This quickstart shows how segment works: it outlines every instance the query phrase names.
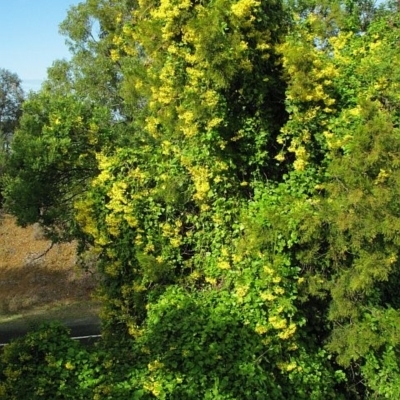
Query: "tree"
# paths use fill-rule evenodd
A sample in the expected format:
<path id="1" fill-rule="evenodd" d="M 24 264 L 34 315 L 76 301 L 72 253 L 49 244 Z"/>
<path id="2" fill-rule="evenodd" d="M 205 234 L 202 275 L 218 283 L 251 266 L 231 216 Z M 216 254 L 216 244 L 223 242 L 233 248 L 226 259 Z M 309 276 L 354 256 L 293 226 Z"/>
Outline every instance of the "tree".
<path id="1" fill-rule="evenodd" d="M 31 94 L 24 104 L 20 126 L 14 136 L 12 143 L 12 151 L 7 160 L 3 181 L 4 185 L 5 209 L 17 216 L 18 223 L 23 226 L 37 222 L 44 226 L 53 240 L 70 240 L 73 235 L 77 233 L 72 215 L 74 200 L 83 192 L 93 176 L 98 173 L 96 152 L 106 148 L 111 136 L 109 128 L 111 118 L 109 110 L 82 99 L 72 93 L 52 92 L 45 88 L 40 92 Z"/>
<path id="2" fill-rule="evenodd" d="M 29 96 L 26 103 L 20 129 L 16 135 L 13 145 L 13 152 L 7 166 L 6 187 L 5 193 L 7 210 L 17 215 L 18 222 L 23 225 L 36 222 L 42 223 L 55 238 L 63 232 L 64 239 L 70 238 L 76 226 L 73 216 L 73 201 L 85 187 L 96 173 L 97 164 L 95 154 L 101 149 L 107 152 L 108 145 L 117 146 L 119 142 L 131 140 L 126 126 L 132 118 L 130 113 L 124 112 L 125 102 L 119 93 L 121 76 L 120 67 L 110 57 L 111 40 L 109 32 L 113 31 L 116 20 L 111 17 L 121 13 L 129 14 L 128 5 L 124 2 L 102 1 L 89 1 L 71 8 L 60 29 L 68 38 L 72 54 L 72 61 L 59 60 L 54 62 L 40 92 Z M 100 29 L 97 33 L 94 25 Z"/>
<path id="3" fill-rule="evenodd" d="M 384 14 L 377 16 L 364 33 L 344 27 L 334 36 L 326 39 L 325 46 L 318 46 L 322 41 L 318 34 L 319 16 L 313 13 L 299 23 L 296 30 L 281 47 L 289 80 L 287 103 L 291 114 L 279 140 L 283 145 L 281 157 L 295 156 L 294 167 L 295 173 L 308 188 L 299 214 L 291 212 L 281 218 L 281 236 L 297 239 L 292 251 L 293 256 L 305 272 L 309 286 L 307 308 L 311 302 L 321 302 L 326 304 L 319 311 L 319 318 L 325 321 L 324 339 L 329 343 L 327 347 L 336 356 L 339 363 L 353 371 L 355 376 L 365 379 L 366 390 L 378 395 L 396 398 L 399 392 L 398 362 L 396 358 L 400 337 L 394 330 L 399 320 L 399 298 L 397 288 L 399 281 L 398 242 L 399 222 L 398 206 L 399 142 L 399 99 L 397 91 L 400 81 L 399 51 L 397 44 L 399 29 L 398 14 Z M 287 183 L 292 194 L 299 189 L 298 179 Z M 377 369 L 385 371 L 376 375 Z"/>
<path id="4" fill-rule="evenodd" d="M 284 102 L 286 84 L 282 77 L 282 68 L 277 46 L 283 39 L 290 19 L 279 2 L 263 2 L 222 0 L 215 2 L 139 2 L 129 18 L 123 18 L 112 35 L 112 59 L 121 66 L 122 79 L 121 93 L 132 108 L 137 110 L 132 126 L 132 142 L 98 156 L 100 172 L 86 193 L 76 203 L 76 218 L 85 233 L 90 236 L 100 257 L 99 267 L 104 277 L 101 295 L 104 302 L 105 333 L 131 337 L 141 359 L 150 366 L 144 373 L 145 391 L 164 398 L 189 398 L 195 394 L 202 398 L 306 398 L 337 397 L 335 389 L 342 376 L 320 344 L 308 339 L 303 310 L 297 308 L 299 270 L 283 252 L 285 244 L 277 240 L 276 247 L 260 247 L 257 240 L 247 240 L 262 222 L 258 220 L 257 205 L 250 204 L 257 188 L 266 185 L 267 180 L 278 183 L 283 181 L 288 163 L 280 164 L 276 158 L 280 147 L 277 139 L 281 127 L 287 120 Z"/>
<path id="5" fill-rule="evenodd" d="M 2 204 L 3 200 L 1 193 L 2 186 L 1 181 L 4 171 L 6 160 L 9 153 L 11 140 L 16 129 L 17 128 L 22 111 L 22 105 L 24 98 L 24 94 L 21 85 L 21 81 L 16 74 L 4 69 L 0 69 L 0 204 Z"/>
<path id="6" fill-rule="evenodd" d="M 5 69 L 0 69 L 0 141 L 3 150 L 8 151 L 10 147 L 11 138 L 17 127 L 22 111 L 22 105 L 24 98 L 24 93 L 21 85 L 21 81 L 17 75 Z"/>
<path id="7" fill-rule="evenodd" d="M 66 37 L 72 56 L 71 62 L 57 62 L 50 70 L 49 74 L 53 84 L 57 83 L 66 84 L 65 75 L 72 91 L 83 94 L 99 105 L 107 105 L 114 114 L 121 118 L 127 118 L 129 113 L 123 111 L 126 105 L 120 91 L 121 82 L 123 77 L 120 64 L 115 62 L 112 57 L 113 35 L 124 18 L 128 18 L 133 7 L 133 0 L 120 1 L 106 0 L 102 1 L 90 0 L 71 7 L 66 18 L 60 25 L 60 33 Z"/>

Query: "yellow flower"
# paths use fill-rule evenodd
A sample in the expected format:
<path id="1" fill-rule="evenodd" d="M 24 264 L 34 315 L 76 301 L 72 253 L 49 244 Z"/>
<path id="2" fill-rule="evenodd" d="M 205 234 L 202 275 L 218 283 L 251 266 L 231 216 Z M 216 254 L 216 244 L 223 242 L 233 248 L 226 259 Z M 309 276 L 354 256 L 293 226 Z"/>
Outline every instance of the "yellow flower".
<path id="1" fill-rule="evenodd" d="M 261 335 L 267 332 L 268 330 L 268 328 L 262 325 L 258 324 L 257 323 L 255 330 L 256 333 L 260 335 Z"/>
<path id="2" fill-rule="evenodd" d="M 217 281 L 215 278 L 207 277 L 205 279 L 206 282 L 211 284 L 212 285 L 216 285 Z"/>
<path id="3" fill-rule="evenodd" d="M 241 286 L 236 289 L 236 293 L 240 300 L 241 299 L 247 294 L 249 288 L 247 287 L 249 286 Z"/>
<path id="4" fill-rule="evenodd" d="M 298 171 L 303 171 L 305 168 L 306 164 L 305 160 L 299 159 L 297 160 L 295 160 L 293 164 L 295 170 Z"/>
<path id="5" fill-rule="evenodd" d="M 296 331 L 297 328 L 295 324 L 291 323 L 288 328 L 278 333 L 279 338 L 283 340 L 286 340 L 292 337 Z"/>
<path id="6" fill-rule="evenodd" d="M 279 295 L 281 295 L 285 293 L 285 290 L 282 288 L 278 286 L 274 288 L 274 292 Z"/>
<path id="7" fill-rule="evenodd" d="M 380 184 L 385 182 L 390 175 L 386 170 L 382 169 L 380 169 L 380 171 L 374 183 L 376 185 Z"/>
<path id="8" fill-rule="evenodd" d="M 274 272 L 272 268 L 268 266 L 264 266 L 263 268 L 264 272 L 270 275 L 272 275 Z"/>
<path id="9" fill-rule="evenodd" d="M 151 371 L 157 370 L 163 367 L 165 365 L 158 360 L 154 360 L 154 361 L 149 363 L 148 366 L 148 370 Z"/>
<path id="10" fill-rule="evenodd" d="M 260 298 L 261 296 L 262 300 L 267 301 L 272 301 L 277 297 L 275 296 L 271 293 L 269 292 L 265 292 L 267 293 L 261 293 Z"/>
<path id="11" fill-rule="evenodd" d="M 74 367 L 70 361 L 69 361 L 65 364 L 65 368 L 69 370 L 73 370 L 74 368 Z"/>
<path id="12" fill-rule="evenodd" d="M 218 267 L 223 270 L 227 270 L 231 268 L 231 267 L 228 261 L 221 261 L 218 263 Z"/>
<path id="13" fill-rule="evenodd" d="M 155 249 L 154 244 L 150 243 L 149 243 L 145 246 L 144 251 L 144 252 L 148 254 L 149 253 L 154 252 Z"/>
<path id="14" fill-rule="evenodd" d="M 113 62 L 117 62 L 119 59 L 120 58 L 118 50 L 114 49 L 111 49 L 110 53 L 110 57 Z"/>
<path id="15" fill-rule="evenodd" d="M 293 361 L 286 365 L 286 368 L 285 368 L 287 372 L 289 372 L 296 368 L 297 366 L 296 362 L 294 361 Z"/>
<path id="16" fill-rule="evenodd" d="M 211 207 L 207 204 L 202 204 L 200 208 L 201 210 L 201 212 L 205 212 L 209 210 L 210 208 Z"/>
<path id="17" fill-rule="evenodd" d="M 260 5 L 260 1 L 252 0 L 239 0 L 236 4 L 232 5 L 231 8 L 232 14 L 239 18 L 243 18 L 249 16 L 251 13 L 253 8 L 255 8 Z"/>
<path id="18" fill-rule="evenodd" d="M 268 319 L 268 321 L 272 326 L 275 329 L 280 330 L 278 329 L 283 329 L 287 327 L 287 322 L 285 319 L 275 316 L 270 316 Z"/>
<path id="19" fill-rule="evenodd" d="M 285 159 L 285 157 L 283 153 L 281 151 L 276 157 L 275 155 L 275 159 L 279 161 L 280 162 L 284 161 Z"/>
<path id="20" fill-rule="evenodd" d="M 178 237 L 179 238 L 174 238 L 170 239 L 171 246 L 175 248 L 178 248 L 179 247 L 181 243 L 181 239 Z"/>

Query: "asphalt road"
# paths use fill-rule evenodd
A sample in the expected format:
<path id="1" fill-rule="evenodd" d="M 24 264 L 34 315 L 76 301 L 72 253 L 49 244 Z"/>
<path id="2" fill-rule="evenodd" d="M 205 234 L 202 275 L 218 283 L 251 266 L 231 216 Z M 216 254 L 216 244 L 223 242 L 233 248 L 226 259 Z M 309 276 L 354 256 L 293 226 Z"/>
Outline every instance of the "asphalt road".
<path id="1" fill-rule="evenodd" d="M 71 337 L 77 337 L 99 335 L 101 326 L 100 321 L 97 317 L 92 317 L 94 316 L 80 319 L 75 319 L 64 323 L 71 331 Z M 6 344 L 11 340 L 25 335 L 29 330 L 29 326 L 22 324 L 18 326 L 14 326 L 10 327 L 5 324 L 0 326 L 0 345 Z"/>

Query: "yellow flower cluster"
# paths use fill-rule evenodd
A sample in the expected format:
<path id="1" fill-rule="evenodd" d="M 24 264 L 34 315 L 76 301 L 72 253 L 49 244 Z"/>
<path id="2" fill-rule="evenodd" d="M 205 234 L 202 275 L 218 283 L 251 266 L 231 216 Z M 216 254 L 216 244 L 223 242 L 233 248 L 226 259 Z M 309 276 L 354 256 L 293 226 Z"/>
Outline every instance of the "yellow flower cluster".
<path id="1" fill-rule="evenodd" d="M 278 333 L 279 338 L 283 340 L 287 340 L 293 336 L 297 329 L 295 324 L 293 323 L 291 323 L 287 328 Z"/>
<path id="2" fill-rule="evenodd" d="M 267 301 L 270 302 L 274 300 L 275 298 L 276 300 L 276 296 L 274 295 L 269 291 L 265 292 L 263 292 L 260 294 L 260 298 L 261 297 L 263 301 Z"/>
<path id="3" fill-rule="evenodd" d="M 264 326 L 266 325 L 257 324 L 255 330 L 256 333 L 260 335 L 262 335 L 266 333 L 267 331 L 268 333 L 268 327 Z"/>
<path id="4" fill-rule="evenodd" d="M 231 10 L 233 15 L 234 15 L 238 18 L 245 18 L 250 16 L 254 9 L 260 6 L 261 2 L 256 0 L 239 0 L 239 1 L 231 6 Z"/>
<path id="5" fill-rule="evenodd" d="M 272 325 L 272 327 L 277 330 L 283 329 L 287 327 L 287 320 L 279 316 L 271 316 L 268 318 L 268 322 Z"/>
<path id="6" fill-rule="evenodd" d="M 150 371 L 154 371 L 160 369 L 165 365 L 158 360 L 154 360 L 148 364 L 148 370 Z"/>
<path id="7" fill-rule="evenodd" d="M 78 223 L 85 233 L 95 238 L 99 237 L 98 233 L 97 224 L 96 220 L 92 216 L 93 209 L 94 203 L 89 199 L 81 200 L 77 200 L 74 204 L 75 214 L 75 218 Z"/>
<path id="8" fill-rule="evenodd" d="M 217 281 L 215 278 L 207 277 L 206 276 L 205 280 L 208 284 L 209 283 L 214 286 L 216 285 Z"/>
<path id="9" fill-rule="evenodd" d="M 334 59 L 322 49 L 315 46 L 315 35 L 304 28 L 300 36 L 289 40 L 278 48 L 283 56 L 283 64 L 290 80 L 287 96 L 288 100 L 295 105 L 292 109 L 292 114 L 288 122 L 281 131 L 281 135 L 278 139 L 278 143 L 283 144 L 289 141 L 290 145 L 285 149 L 295 154 L 294 169 L 300 171 L 305 169 L 309 160 L 309 144 L 312 139 L 312 132 L 317 124 L 323 126 L 332 114 L 336 112 L 335 107 L 336 99 L 332 96 L 331 88 L 335 79 L 340 75 Z M 344 46 L 350 35 L 346 34 L 339 38 L 331 38 L 331 44 L 339 49 Z M 281 162 L 285 159 L 284 150 L 275 157 Z M 312 13 L 309 17 L 312 23 L 317 17 Z"/>
<path id="10" fill-rule="evenodd" d="M 187 169 L 188 169 L 193 181 L 196 191 L 192 198 L 195 200 L 203 201 L 206 199 L 207 195 L 210 190 L 210 181 L 209 183 L 210 173 L 208 167 L 198 166 L 193 166 L 187 165 Z"/>
<path id="11" fill-rule="evenodd" d="M 119 261 L 115 261 L 108 263 L 105 268 L 105 273 L 112 277 L 117 277 L 120 271 L 121 266 L 121 262 Z"/>
<path id="12" fill-rule="evenodd" d="M 278 308 L 278 315 L 271 315 L 268 319 L 268 321 L 274 329 L 281 331 L 279 332 L 278 333 L 278 337 L 282 340 L 287 340 L 291 338 L 295 333 L 297 329 L 296 325 L 293 323 L 288 324 L 287 319 L 279 315 L 283 311 L 282 307 L 280 311 Z"/>
<path id="13" fill-rule="evenodd" d="M 229 262 L 229 261 L 223 259 L 219 261 L 218 261 L 217 265 L 219 269 L 224 270 L 229 270 L 231 267 L 230 263 Z"/>
<path id="14" fill-rule="evenodd" d="M 297 363 L 294 361 L 290 361 L 292 362 L 281 362 L 277 364 L 278 368 L 282 371 L 290 372 L 297 368 Z"/>
<path id="15" fill-rule="evenodd" d="M 73 370 L 74 368 L 73 364 L 69 361 L 65 363 L 65 368 L 69 370 Z"/>
<path id="16" fill-rule="evenodd" d="M 242 301 L 244 297 L 245 297 L 249 290 L 249 287 L 247 285 L 243 285 L 236 288 L 236 296 L 238 297 L 239 301 Z"/>
<path id="17" fill-rule="evenodd" d="M 161 393 L 162 388 L 162 384 L 150 378 L 151 379 L 144 383 L 144 388 L 148 391 L 152 393 L 157 399 Z"/>

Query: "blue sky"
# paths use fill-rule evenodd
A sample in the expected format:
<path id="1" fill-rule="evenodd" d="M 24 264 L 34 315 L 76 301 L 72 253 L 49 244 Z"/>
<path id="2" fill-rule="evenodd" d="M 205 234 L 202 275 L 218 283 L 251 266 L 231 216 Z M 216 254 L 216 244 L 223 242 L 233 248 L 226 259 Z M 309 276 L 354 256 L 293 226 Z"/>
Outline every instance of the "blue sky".
<path id="1" fill-rule="evenodd" d="M 38 90 L 42 81 L 46 78 L 47 70 L 56 59 L 69 58 L 69 52 L 65 42 L 65 38 L 58 33 L 58 25 L 65 19 L 67 12 L 71 5 L 76 5 L 83 0 L 0 0 L 0 67 L 15 73 L 22 79 L 24 90 Z"/>

